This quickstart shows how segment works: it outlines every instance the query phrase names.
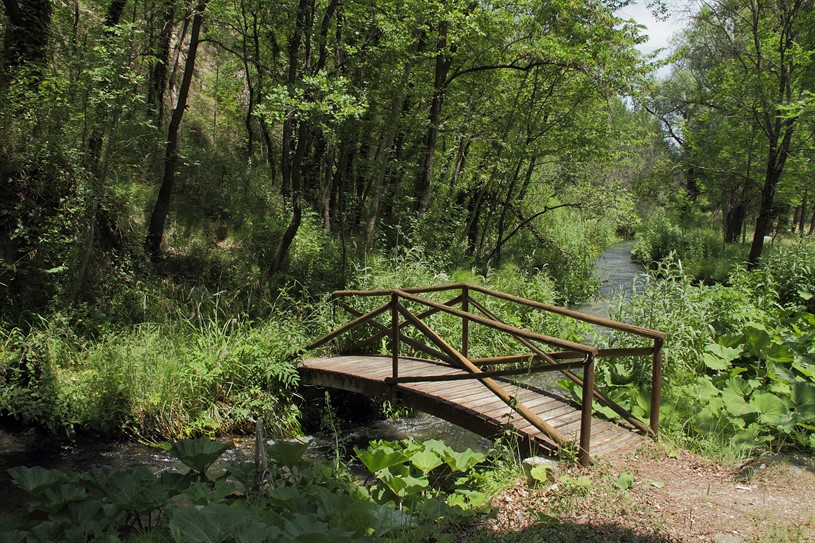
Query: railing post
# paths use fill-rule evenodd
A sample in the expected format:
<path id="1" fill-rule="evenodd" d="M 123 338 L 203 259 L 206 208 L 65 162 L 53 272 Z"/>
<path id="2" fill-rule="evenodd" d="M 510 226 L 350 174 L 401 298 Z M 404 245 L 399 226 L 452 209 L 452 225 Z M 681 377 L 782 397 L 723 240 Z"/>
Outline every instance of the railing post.
<path id="1" fill-rule="evenodd" d="M 392 361 L 392 376 L 395 381 L 398 377 L 399 349 L 400 349 L 399 334 L 399 324 L 398 299 L 399 299 L 398 294 L 392 292 L 390 305 L 391 307 L 391 339 Z"/>
<path id="2" fill-rule="evenodd" d="M 654 348 L 652 372 L 650 415 L 650 426 L 653 432 L 655 438 L 657 438 L 659 433 L 659 418 L 661 390 L 662 370 L 663 346 L 664 340 L 657 337 L 654 341 Z"/>
<path id="3" fill-rule="evenodd" d="M 595 375 L 595 358 L 593 354 L 588 354 L 584 367 L 582 393 L 581 423 L 579 453 L 579 461 L 582 466 L 590 466 L 590 444 L 593 402 Z"/>
<path id="4" fill-rule="evenodd" d="M 464 357 L 468 357 L 469 333 L 469 319 L 462 317 L 462 330 L 461 349 L 461 353 Z M 469 287 L 463 286 L 461 290 L 462 298 L 462 311 L 469 312 Z"/>

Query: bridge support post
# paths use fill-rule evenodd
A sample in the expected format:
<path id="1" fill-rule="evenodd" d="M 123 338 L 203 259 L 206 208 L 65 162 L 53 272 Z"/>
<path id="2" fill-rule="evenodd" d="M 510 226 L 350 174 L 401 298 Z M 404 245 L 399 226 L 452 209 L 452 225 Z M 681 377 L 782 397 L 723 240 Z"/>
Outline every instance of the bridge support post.
<path id="1" fill-rule="evenodd" d="M 461 349 L 461 353 L 464 357 L 468 357 L 469 335 L 469 319 L 462 317 L 462 330 Z M 465 285 L 461 290 L 461 297 L 462 310 L 469 313 L 469 290 Z"/>
<path id="2" fill-rule="evenodd" d="M 593 354 L 588 354 L 584 368 L 582 392 L 581 423 L 579 451 L 579 461 L 582 466 L 590 466 L 590 446 L 593 403 L 595 376 L 595 358 Z"/>
<path id="3" fill-rule="evenodd" d="M 390 307 L 391 313 L 391 339 L 392 361 L 392 377 L 394 380 L 398 379 L 399 353 L 400 348 L 399 333 L 399 313 L 398 309 L 399 301 L 399 295 L 393 292 L 391 295 Z"/>
<path id="4" fill-rule="evenodd" d="M 659 432 L 660 402 L 661 392 L 662 368 L 663 346 L 664 341 L 661 337 L 654 339 L 654 348 L 652 374 L 651 399 L 650 410 L 650 426 L 653 432 L 653 437 L 657 439 Z"/>

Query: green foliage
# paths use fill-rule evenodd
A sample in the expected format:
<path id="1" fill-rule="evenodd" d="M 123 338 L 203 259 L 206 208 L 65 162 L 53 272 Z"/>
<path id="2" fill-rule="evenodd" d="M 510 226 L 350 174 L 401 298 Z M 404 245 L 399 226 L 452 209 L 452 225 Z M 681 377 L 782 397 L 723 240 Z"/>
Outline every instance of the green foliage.
<path id="1" fill-rule="evenodd" d="M 449 521 L 453 521 L 464 513 L 481 511 L 487 504 L 486 495 L 471 489 L 479 483 L 481 476 L 476 467 L 485 461 L 486 456 L 468 449 L 462 452 L 456 452 L 439 440 L 419 442 L 409 439 L 396 442 L 379 440 L 371 443 L 367 449 L 355 449 L 356 455 L 380 483 L 370 488 L 371 495 L 379 502 L 385 504 L 395 502 L 400 510 L 425 514 L 435 509 Z"/>
<path id="2" fill-rule="evenodd" d="M 630 489 L 634 487 L 636 481 L 633 475 L 629 472 L 622 472 L 618 478 L 616 484 L 617 488 L 622 490 L 626 490 Z"/>
<path id="3" fill-rule="evenodd" d="M 188 543 L 207 542 L 357 542 L 377 540 L 409 540 L 417 538 L 443 538 L 440 524 L 462 518 L 462 509 L 484 503 L 484 496 L 470 489 L 476 478 L 474 467 L 484 457 L 471 452 L 456 453 L 440 442 L 405 443 L 405 451 L 410 450 L 408 464 L 422 471 L 425 488 L 428 484 L 427 476 L 443 463 L 449 479 L 455 477 L 446 505 L 435 498 L 443 492 L 438 491 L 419 497 L 411 494 L 413 510 L 407 511 L 371 500 L 371 495 L 350 480 L 343 468 L 302 460 L 303 447 L 269 447 L 271 475 L 275 485 L 261 491 L 252 488 L 254 466 L 240 463 L 228 463 L 222 475 L 214 476 L 208 468 L 229 446 L 204 439 L 177 442 L 170 450 L 178 459 L 194 468 L 186 476 L 169 470 L 156 475 L 144 468 L 111 471 L 96 469 L 83 473 L 68 473 L 40 468 L 15 468 L 10 471 L 16 483 L 31 495 L 27 517 L 1 519 L 0 541 L 127 541 L 142 532 L 171 535 L 173 541 Z M 412 482 L 410 477 L 392 476 L 389 483 L 406 495 Z"/>
<path id="4" fill-rule="evenodd" d="M 721 233 L 710 225 L 683 227 L 675 225 L 667 218 L 663 216 L 648 223 L 639 240 L 631 257 L 652 269 L 658 268 L 659 264 L 667 259 L 672 258 L 680 262 L 685 273 L 697 280 L 709 282 L 725 282 L 733 269 L 745 258 L 746 248 L 736 244 L 724 244 L 721 239 Z"/>
<path id="5" fill-rule="evenodd" d="M 737 446 L 752 449 L 764 443 L 775 442 L 779 446 L 787 443 L 804 448 L 811 448 L 815 443 L 815 360 L 811 347 L 815 342 L 815 315 L 808 313 L 796 315 L 780 312 L 773 315 L 778 319 L 771 328 L 759 323 L 746 323 L 741 333 L 719 336 L 713 344 L 706 346 L 705 364 L 709 372 L 696 378 L 695 382 L 678 388 L 678 393 L 689 401 L 686 412 L 696 414 L 685 423 L 694 432 L 720 432 L 730 436 Z"/>
<path id="6" fill-rule="evenodd" d="M 618 318 L 665 331 L 668 335 L 665 348 L 661 428 L 678 440 L 713 454 L 724 454 L 724 449 L 744 453 L 762 447 L 812 449 L 815 439 L 812 398 L 815 393 L 815 362 L 811 345 L 815 345 L 814 315 L 805 309 L 810 278 L 801 277 L 801 287 L 791 289 L 786 270 L 793 270 L 788 276 L 798 277 L 796 270 L 808 269 L 810 253 L 798 247 L 781 253 L 787 257 L 783 266 L 772 258 L 757 272 L 734 271 L 729 285 L 694 285 L 679 267 L 666 263 L 637 286 L 634 296 L 619 308 Z M 649 364 L 599 363 L 597 369 L 597 384 L 613 399 L 641 418 L 648 413 Z M 613 347 L 617 337 L 611 336 L 605 339 Z M 613 413 L 598 409 L 612 418 Z"/>
<path id="7" fill-rule="evenodd" d="M 109 434 L 124 433 L 146 439 L 181 437 L 192 434 L 250 430 L 255 417 L 262 416 L 274 434 L 290 434 L 298 428 L 296 408 L 290 400 L 291 389 L 298 383 L 295 362 L 305 339 L 305 331 L 288 313 L 280 312 L 277 319 L 257 325 L 244 321 L 201 320 L 197 325 L 192 321 L 163 325 L 143 325 L 130 330 L 109 331 L 95 341 L 83 340 L 73 335 L 66 323 L 54 320 L 26 334 L 18 329 L 5 331 L 0 368 L 0 410 L 29 424 L 41 425 L 53 431 L 91 430 Z"/>

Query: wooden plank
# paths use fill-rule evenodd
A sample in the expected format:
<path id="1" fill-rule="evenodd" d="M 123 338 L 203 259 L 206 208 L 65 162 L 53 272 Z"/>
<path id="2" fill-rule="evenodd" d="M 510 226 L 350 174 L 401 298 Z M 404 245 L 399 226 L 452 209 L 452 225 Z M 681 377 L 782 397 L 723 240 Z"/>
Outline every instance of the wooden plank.
<path id="1" fill-rule="evenodd" d="M 522 435 L 548 448 L 553 445 L 552 440 L 510 407 L 507 403 L 478 381 L 442 381 L 437 382 L 410 383 L 397 387 L 406 393 L 418 394 L 446 409 L 460 411 L 462 416 L 481 420 L 494 426 L 497 430 L 509 422 Z M 497 381 L 508 396 L 514 398 L 528 410 L 570 439 L 576 438 L 580 430 L 580 410 L 567 400 L 554 393 L 536 390 L 534 386 Z M 349 379 L 369 383 L 373 386 L 386 387 L 372 390 L 389 390 L 383 380 L 392 375 L 391 358 L 387 356 L 369 355 L 308 359 L 301 363 L 302 368 L 324 374 L 330 379 Z M 609 453 L 639 443 L 643 436 L 605 420 L 594 419 L 591 446 L 593 456 Z M 406 358 L 399 358 L 399 375 L 444 375 L 462 371 L 436 362 Z"/>
<path id="2" fill-rule="evenodd" d="M 443 398 L 449 393 L 461 390 L 477 390 L 474 386 L 477 383 L 468 382 L 431 383 L 413 383 L 401 386 L 401 388 L 418 391 L 427 394 L 431 394 Z"/>

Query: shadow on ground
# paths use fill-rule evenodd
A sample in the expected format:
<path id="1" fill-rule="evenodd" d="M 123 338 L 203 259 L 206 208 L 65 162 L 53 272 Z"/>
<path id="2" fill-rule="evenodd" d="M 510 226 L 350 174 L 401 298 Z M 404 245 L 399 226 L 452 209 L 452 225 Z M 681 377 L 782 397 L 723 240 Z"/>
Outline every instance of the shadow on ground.
<path id="1" fill-rule="evenodd" d="M 567 522 L 550 522 L 536 524 L 517 531 L 485 532 L 465 534 L 459 541 L 466 541 L 470 543 L 487 543 L 491 542 L 512 543 L 639 543 L 676 543 L 676 540 L 665 535 L 651 534 L 652 530 L 645 526 L 638 532 L 613 524 L 578 524 Z"/>

